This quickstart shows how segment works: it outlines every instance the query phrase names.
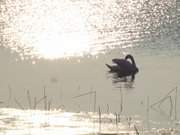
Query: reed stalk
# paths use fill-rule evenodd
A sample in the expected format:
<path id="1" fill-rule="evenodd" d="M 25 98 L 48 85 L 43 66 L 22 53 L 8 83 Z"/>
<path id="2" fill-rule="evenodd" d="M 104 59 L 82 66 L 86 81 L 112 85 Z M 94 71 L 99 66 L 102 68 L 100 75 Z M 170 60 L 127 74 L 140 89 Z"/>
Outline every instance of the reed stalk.
<path id="1" fill-rule="evenodd" d="M 116 127 L 118 124 L 118 115 L 119 114 L 115 113 L 115 119 Z"/>
<path id="2" fill-rule="evenodd" d="M 159 106 L 167 99 L 169 98 L 170 94 L 174 92 L 174 90 L 175 92 L 177 88 L 178 87 L 174 88 L 168 92 L 165 96 L 156 102 L 151 105 L 151 109 L 152 108 L 158 104 L 159 104 Z"/>
<path id="3" fill-rule="evenodd" d="M 140 135 L 138 130 L 135 124 L 134 126 L 134 130 L 135 128 L 136 135 Z"/>
<path id="4" fill-rule="evenodd" d="M 16 104 L 18 105 L 20 109 L 24 110 L 24 108 L 16 98 L 14 99 Z"/>
<path id="5" fill-rule="evenodd" d="M 121 122 L 121 115 L 122 114 L 118 113 L 118 122 Z"/>
<path id="6" fill-rule="evenodd" d="M 99 105 L 98 109 L 99 115 L 99 133 L 101 133 L 101 122 L 102 124 L 101 117 L 101 109 Z"/>
<path id="7" fill-rule="evenodd" d="M 36 97 L 34 97 L 34 104 L 33 109 L 36 109 L 37 101 Z"/>
<path id="8" fill-rule="evenodd" d="M 116 131 L 118 134 L 118 113 L 115 113 L 115 117 L 116 127 Z"/>
<path id="9" fill-rule="evenodd" d="M 48 101 L 48 111 L 52 110 L 51 109 L 51 101 Z"/>
<path id="10" fill-rule="evenodd" d="M 109 104 L 107 104 L 107 114 L 109 114 Z"/>
<path id="11" fill-rule="evenodd" d="M 71 98 L 77 98 L 89 95 L 92 96 L 90 95 L 94 94 L 94 105 L 93 109 L 95 109 L 92 111 L 96 112 L 96 99 L 97 101 L 96 97 L 97 99 L 96 95 L 96 91 L 88 91 L 90 92 L 83 93 L 73 97 Z"/>
<path id="12" fill-rule="evenodd" d="M 47 110 L 47 100 L 46 91 L 46 87 L 44 85 L 44 110 Z"/>
<path id="13" fill-rule="evenodd" d="M 173 103 L 172 98 L 173 97 L 169 96 L 170 104 L 170 113 L 169 111 L 170 117 L 172 117 L 173 109 Z"/>
<path id="14" fill-rule="evenodd" d="M 174 115 L 176 121 L 177 119 L 177 98 L 178 88 L 176 86 L 175 97 L 175 102 L 174 100 L 175 104 L 175 108 L 173 109 L 175 109 L 174 111 L 175 115 L 174 113 L 175 117 Z"/>
<path id="15" fill-rule="evenodd" d="M 10 85 L 8 85 L 9 95 L 8 93 L 8 98 L 7 107 L 11 106 L 10 105 L 11 100 L 12 96 L 12 89 Z"/>
<path id="16" fill-rule="evenodd" d="M 132 117 L 128 117 L 127 120 L 129 128 L 131 127 L 131 125 Z"/>
<path id="17" fill-rule="evenodd" d="M 96 99 L 97 101 L 96 91 L 92 92 L 94 93 L 94 114 L 96 111 Z"/>
<path id="18" fill-rule="evenodd" d="M 149 121 L 149 117 L 150 111 L 149 113 L 150 109 L 148 108 L 150 108 L 149 95 L 147 98 L 147 104 L 146 111 L 146 115 L 148 130 L 150 128 Z"/>
<path id="19" fill-rule="evenodd" d="M 27 98 L 30 110 L 32 107 L 31 100 L 31 96 L 29 90 L 27 90 Z"/>
<path id="20" fill-rule="evenodd" d="M 123 109 L 123 95 L 121 87 L 120 88 L 120 115 L 122 113 Z"/>

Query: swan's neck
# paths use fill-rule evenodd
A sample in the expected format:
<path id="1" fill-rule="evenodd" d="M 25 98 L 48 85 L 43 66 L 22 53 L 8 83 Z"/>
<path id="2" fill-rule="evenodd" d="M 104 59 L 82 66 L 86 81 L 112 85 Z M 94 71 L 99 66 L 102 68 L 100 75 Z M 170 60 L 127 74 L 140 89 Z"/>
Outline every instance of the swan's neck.
<path id="1" fill-rule="evenodd" d="M 136 66 L 136 64 L 134 59 L 132 55 L 128 55 L 124 58 L 127 59 L 125 60 L 130 59 L 132 63 L 132 65 Z"/>

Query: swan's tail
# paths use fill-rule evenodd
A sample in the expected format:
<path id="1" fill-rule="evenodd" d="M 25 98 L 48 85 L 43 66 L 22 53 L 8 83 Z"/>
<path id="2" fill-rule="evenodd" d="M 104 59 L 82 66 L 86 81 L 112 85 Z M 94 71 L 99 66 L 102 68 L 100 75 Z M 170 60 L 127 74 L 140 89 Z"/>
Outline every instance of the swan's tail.
<path id="1" fill-rule="evenodd" d="M 111 71 L 112 69 L 112 67 L 110 65 L 106 64 L 105 64 Z"/>

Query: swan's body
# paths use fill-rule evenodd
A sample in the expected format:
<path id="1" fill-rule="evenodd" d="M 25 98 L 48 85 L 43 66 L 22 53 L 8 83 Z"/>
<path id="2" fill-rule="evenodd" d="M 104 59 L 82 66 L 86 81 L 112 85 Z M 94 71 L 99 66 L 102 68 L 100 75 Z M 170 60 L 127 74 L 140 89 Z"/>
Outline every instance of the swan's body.
<path id="1" fill-rule="evenodd" d="M 106 65 L 110 70 L 110 72 L 115 73 L 117 73 L 119 77 L 131 76 L 130 75 L 134 78 L 134 75 L 139 71 L 137 67 L 136 68 L 136 64 L 132 55 L 128 55 L 124 58 L 126 59 L 112 59 L 112 62 L 116 64 L 114 65 L 110 65 L 106 64 Z M 129 58 L 131 61 L 130 63 L 128 60 Z"/>

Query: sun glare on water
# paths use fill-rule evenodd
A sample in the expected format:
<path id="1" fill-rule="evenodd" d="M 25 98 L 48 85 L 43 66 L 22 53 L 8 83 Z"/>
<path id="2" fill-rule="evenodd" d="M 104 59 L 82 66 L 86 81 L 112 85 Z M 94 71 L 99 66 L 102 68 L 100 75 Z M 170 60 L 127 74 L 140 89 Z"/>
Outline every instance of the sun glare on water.
<path id="1" fill-rule="evenodd" d="M 3 18 L 5 23 L 9 26 L 5 28 L 6 33 L 10 36 L 8 44 L 8 47 L 17 52 L 23 49 L 23 55 L 27 55 L 39 58 L 54 59 L 65 57 L 77 56 L 81 56 L 87 53 L 89 53 L 90 47 L 89 43 L 92 37 L 89 33 L 86 26 L 86 17 L 83 13 L 78 5 L 69 1 L 59 0 L 35 0 L 25 1 L 13 0 L 15 1 L 8 0 L 5 4 L 1 6 Z"/>

